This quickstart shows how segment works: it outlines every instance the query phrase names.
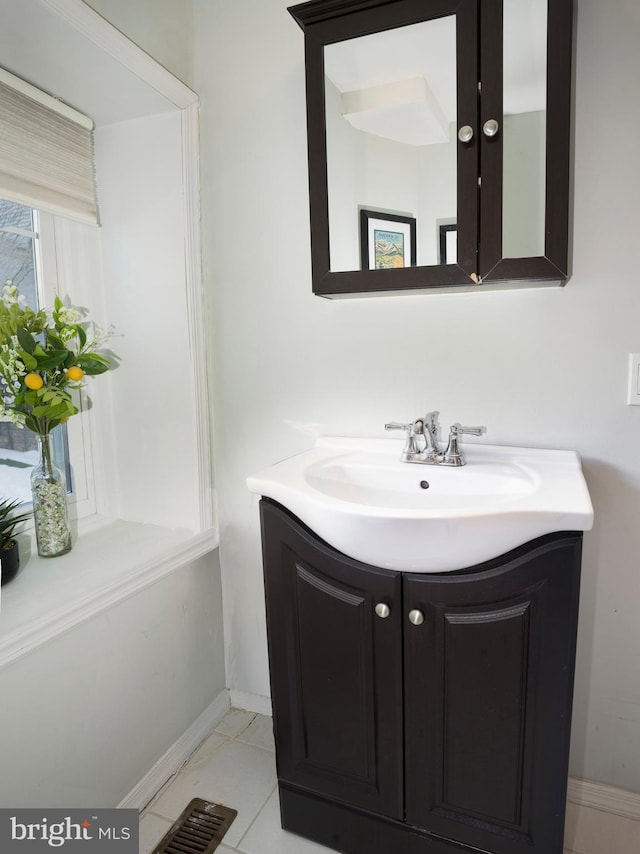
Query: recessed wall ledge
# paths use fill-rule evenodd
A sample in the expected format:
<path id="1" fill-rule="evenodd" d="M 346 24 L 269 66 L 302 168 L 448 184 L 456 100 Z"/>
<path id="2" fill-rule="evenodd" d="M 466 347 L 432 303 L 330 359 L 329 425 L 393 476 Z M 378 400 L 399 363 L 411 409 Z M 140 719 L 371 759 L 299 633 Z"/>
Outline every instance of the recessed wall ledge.
<path id="1" fill-rule="evenodd" d="M 212 551 L 218 546 L 217 532 L 210 530 L 197 534 L 182 530 L 170 530 L 159 526 L 116 520 L 92 527 L 77 538 L 70 553 L 61 557 L 45 559 L 38 557 L 29 537 L 20 537 L 21 567 L 18 576 L 4 587 L 0 595 L 0 668 L 142 590 L 172 572 L 176 571 Z"/>

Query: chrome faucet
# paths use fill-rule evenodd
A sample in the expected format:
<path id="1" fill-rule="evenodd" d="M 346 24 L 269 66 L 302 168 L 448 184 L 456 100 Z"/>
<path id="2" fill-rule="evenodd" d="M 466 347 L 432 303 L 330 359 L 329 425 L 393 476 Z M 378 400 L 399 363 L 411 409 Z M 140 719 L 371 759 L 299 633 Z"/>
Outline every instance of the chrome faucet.
<path id="1" fill-rule="evenodd" d="M 428 412 L 424 417 L 409 423 L 392 422 L 385 424 L 385 430 L 403 429 L 407 434 L 407 440 L 401 454 L 401 461 L 421 464 L 451 466 L 458 467 L 466 464 L 465 457 L 459 447 L 459 437 L 464 434 L 479 436 L 486 432 L 486 427 L 482 426 L 474 427 L 464 427 L 458 422 L 451 425 L 447 447 L 443 450 L 440 444 L 438 436 L 439 426 L 439 411 Z M 422 436 L 423 444 L 419 443 L 419 436 Z"/>
<path id="2" fill-rule="evenodd" d="M 431 411 L 422 420 L 422 431 L 425 442 L 425 445 L 423 453 L 429 456 L 437 456 L 442 453 L 439 443 L 438 437 L 439 425 L 439 411 Z"/>

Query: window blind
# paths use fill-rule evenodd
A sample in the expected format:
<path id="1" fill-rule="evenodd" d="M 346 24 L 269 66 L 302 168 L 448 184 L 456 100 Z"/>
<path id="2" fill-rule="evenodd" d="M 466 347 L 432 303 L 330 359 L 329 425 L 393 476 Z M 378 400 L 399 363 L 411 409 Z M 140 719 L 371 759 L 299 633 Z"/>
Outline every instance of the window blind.
<path id="1" fill-rule="evenodd" d="M 6 71 L 0 68 L 0 197 L 54 214 L 98 224 L 98 212 L 95 174 L 92 120 Z"/>

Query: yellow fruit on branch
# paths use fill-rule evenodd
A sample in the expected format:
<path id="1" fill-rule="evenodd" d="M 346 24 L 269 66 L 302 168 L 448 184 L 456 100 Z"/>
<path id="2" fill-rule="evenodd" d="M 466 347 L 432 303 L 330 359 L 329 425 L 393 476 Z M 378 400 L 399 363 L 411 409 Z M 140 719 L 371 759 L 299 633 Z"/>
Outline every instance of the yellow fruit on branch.
<path id="1" fill-rule="evenodd" d="M 67 369 L 67 375 L 70 380 L 75 381 L 79 381 L 83 378 L 84 374 L 83 369 L 76 365 L 71 367 Z"/>
<path id="2" fill-rule="evenodd" d="M 44 384 L 42 377 L 38 373 L 31 372 L 26 375 L 24 380 L 25 384 L 29 389 L 34 390 L 38 390 L 42 388 Z"/>

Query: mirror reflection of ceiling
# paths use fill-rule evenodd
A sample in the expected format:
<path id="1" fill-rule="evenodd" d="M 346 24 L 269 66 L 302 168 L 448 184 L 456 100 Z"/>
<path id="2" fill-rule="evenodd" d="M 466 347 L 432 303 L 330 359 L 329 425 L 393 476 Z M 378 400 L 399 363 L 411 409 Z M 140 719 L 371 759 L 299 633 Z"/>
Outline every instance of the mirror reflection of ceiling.
<path id="1" fill-rule="evenodd" d="M 441 18 L 325 46 L 325 74 L 342 95 L 343 116 L 358 130 L 414 146 L 430 145 L 450 141 L 451 123 L 456 123 L 456 34 L 455 15 Z M 504 93 L 504 115 L 544 110 L 546 105 L 546 0 L 504 0 L 504 78 L 510 82 Z"/>
<path id="2" fill-rule="evenodd" d="M 325 46 L 325 74 L 343 96 L 343 116 L 359 130 L 412 145 L 425 145 L 449 141 L 449 124 L 456 120 L 455 16 L 447 17 Z"/>

